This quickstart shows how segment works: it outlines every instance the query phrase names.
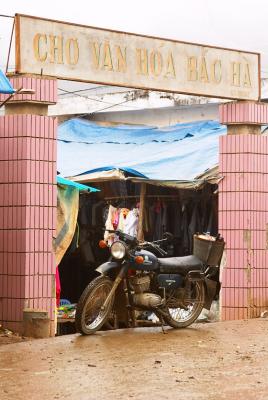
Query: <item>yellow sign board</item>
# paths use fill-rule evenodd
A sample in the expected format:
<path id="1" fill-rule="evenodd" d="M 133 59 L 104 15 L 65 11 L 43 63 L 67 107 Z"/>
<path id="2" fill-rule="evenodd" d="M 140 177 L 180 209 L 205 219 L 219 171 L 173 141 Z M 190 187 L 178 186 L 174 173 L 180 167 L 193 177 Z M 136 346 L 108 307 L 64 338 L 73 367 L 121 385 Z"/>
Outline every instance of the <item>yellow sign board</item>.
<path id="1" fill-rule="evenodd" d="M 36 74 L 77 81 L 127 87 L 221 98 L 251 100 L 258 100 L 260 96 L 260 55 L 255 53 L 209 46 L 115 31 L 44 19 L 18 14 L 15 19 L 16 39 L 16 73 Z"/>

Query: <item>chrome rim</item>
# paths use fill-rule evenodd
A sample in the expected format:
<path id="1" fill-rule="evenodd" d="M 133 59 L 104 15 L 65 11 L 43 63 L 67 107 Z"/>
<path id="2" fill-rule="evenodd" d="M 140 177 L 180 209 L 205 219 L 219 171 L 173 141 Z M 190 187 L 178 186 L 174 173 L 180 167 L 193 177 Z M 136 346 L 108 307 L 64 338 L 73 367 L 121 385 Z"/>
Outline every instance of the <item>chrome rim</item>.
<path id="1" fill-rule="evenodd" d="M 201 292 L 201 288 L 199 284 L 195 284 L 194 290 L 195 294 L 195 299 L 189 298 L 191 299 L 187 299 L 187 309 L 176 307 L 169 307 L 168 300 L 167 302 L 167 306 L 170 316 L 174 321 L 179 322 L 185 322 L 191 319 L 193 315 L 199 307 L 200 303 Z"/>
<path id="2" fill-rule="evenodd" d="M 104 303 L 108 295 L 111 290 L 111 286 L 106 283 L 103 283 L 94 290 L 91 293 L 84 308 L 83 315 L 84 324 L 86 329 L 90 330 L 95 329 L 103 323 L 109 312 L 111 307 L 111 302 L 113 301 L 113 297 L 107 305 L 105 309 L 102 309 Z"/>

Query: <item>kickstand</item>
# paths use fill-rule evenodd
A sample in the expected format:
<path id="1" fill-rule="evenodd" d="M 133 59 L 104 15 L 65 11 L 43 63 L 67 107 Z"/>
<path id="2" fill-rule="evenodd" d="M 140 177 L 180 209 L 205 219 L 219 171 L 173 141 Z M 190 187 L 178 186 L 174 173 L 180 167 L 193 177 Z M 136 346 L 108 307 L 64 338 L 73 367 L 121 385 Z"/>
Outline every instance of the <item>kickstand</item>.
<path id="1" fill-rule="evenodd" d="M 163 334 L 167 334 L 167 333 L 164 329 L 164 321 L 162 315 L 159 316 L 160 319 L 162 332 Z"/>

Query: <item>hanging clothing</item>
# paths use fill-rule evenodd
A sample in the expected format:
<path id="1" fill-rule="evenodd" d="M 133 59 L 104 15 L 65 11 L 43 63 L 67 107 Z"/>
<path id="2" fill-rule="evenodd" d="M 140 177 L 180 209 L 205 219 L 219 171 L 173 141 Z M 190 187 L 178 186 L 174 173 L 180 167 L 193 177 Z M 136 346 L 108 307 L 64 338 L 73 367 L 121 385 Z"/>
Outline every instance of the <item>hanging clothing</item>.
<path id="1" fill-rule="evenodd" d="M 108 230 L 114 230 L 113 222 L 114 216 L 117 211 L 117 208 L 116 208 L 111 205 L 109 207 L 108 216 L 105 224 L 105 228 Z M 107 231 L 105 231 L 104 236 L 104 240 L 109 242 L 107 243 L 110 245 L 113 243 L 114 239 L 114 234 Z"/>
<path id="2" fill-rule="evenodd" d="M 124 231 L 124 220 L 125 218 L 123 213 L 121 211 L 119 217 L 118 230 Z"/>
<path id="3" fill-rule="evenodd" d="M 90 228 L 89 226 L 81 226 L 80 230 L 79 239 L 79 247 L 81 255 L 84 261 L 84 263 L 88 264 L 92 264 L 96 261 L 92 247 Z"/>
<path id="4" fill-rule="evenodd" d="M 162 216 L 162 205 L 160 201 L 158 201 L 154 206 L 155 218 L 154 229 L 153 240 L 158 240 L 162 238 L 163 225 Z"/>
<path id="5" fill-rule="evenodd" d="M 105 203 L 103 200 L 100 200 L 100 201 L 92 205 L 92 226 L 101 226 L 102 224 L 102 214 Z"/>
<path id="6" fill-rule="evenodd" d="M 79 207 L 80 205 L 79 214 L 79 224 L 84 225 L 92 225 L 92 211 L 93 199 L 88 196 L 80 196 L 79 201 Z"/>
<path id="7" fill-rule="evenodd" d="M 155 222 L 155 212 L 154 205 L 151 205 L 148 209 L 149 224 L 149 228 L 150 234 L 152 238 L 151 240 L 155 239 L 154 238 Z"/>
<path id="8" fill-rule="evenodd" d="M 124 228 L 123 232 L 132 236 L 137 236 L 138 223 L 139 217 L 139 210 L 136 208 L 132 209 L 134 210 L 129 211 L 129 212 L 126 217 L 124 223 Z"/>
<path id="9" fill-rule="evenodd" d="M 164 233 L 168 231 L 168 207 L 166 203 L 162 203 L 162 227 L 161 238 L 162 238 Z"/>
<path id="10" fill-rule="evenodd" d="M 60 305 L 61 290 L 61 286 L 59 273 L 58 266 L 56 266 L 56 272 L 55 276 L 56 284 L 56 304 L 58 308 Z"/>
<path id="11" fill-rule="evenodd" d="M 191 219 L 188 230 L 189 234 L 189 250 L 192 251 L 193 245 L 193 235 L 201 230 L 201 223 L 200 219 L 199 208 L 198 203 L 195 203 L 192 213 Z"/>
<path id="12" fill-rule="evenodd" d="M 217 203 L 214 198 L 213 200 L 212 198 L 210 211 L 209 218 L 207 228 L 207 232 L 210 232 L 211 235 L 217 235 L 218 230 L 217 221 L 217 212 L 218 214 L 217 207 Z"/>
<path id="13" fill-rule="evenodd" d="M 128 214 L 130 210 L 126 208 L 121 208 L 120 210 L 119 217 L 118 230 L 120 230 L 124 232 L 125 226 L 125 221 Z"/>
<path id="14" fill-rule="evenodd" d="M 176 202 L 174 206 L 173 221 L 173 230 L 174 234 L 177 238 L 181 238 L 182 236 L 182 208 L 181 204 Z"/>
<path id="15" fill-rule="evenodd" d="M 113 229 L 116 230 L 118 227 L 119 221 L 120 209 L 116 209 L 116 210 L 113 215 L 112 220 Z"/>
<path id="16" fill-rule="evenodd" d="M 184 205 L 183 203 L 182 208 L 181 226 L 182 242 L 183 250 L 184 254 L 189 254 L 189 245 L 188 226 L 188 217 L 187 208 L 185 204 Z"/>

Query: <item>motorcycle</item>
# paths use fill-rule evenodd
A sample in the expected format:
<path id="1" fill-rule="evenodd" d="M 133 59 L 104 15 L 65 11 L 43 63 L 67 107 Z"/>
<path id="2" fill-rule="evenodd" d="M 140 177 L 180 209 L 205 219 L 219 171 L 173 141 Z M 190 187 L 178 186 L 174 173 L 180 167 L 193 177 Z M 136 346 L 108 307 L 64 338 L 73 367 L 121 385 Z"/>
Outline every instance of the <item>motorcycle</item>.
<path id="1" fill-rule="evenodd" d="M 161 243 L 173 240 L 171 234 L 167 234 L 163 240 L 152 242 L 139 242 L 136 238 L 119 231 L 108 231 L 117 235 L 118 240 L 113 243 L 110 248 L 111 257 L 109 261 L 99 266 L 96 270 L 100 275 L 90 282 L 81 295 L 77 305 L 75 320 L 77 331 L 84 335 L 89 335 L 99 330 L 108 321 L 113 309 L 117 289 L 123 281 L 127 300 L 127 307 L 132 313 L 136 310 L 153 312 L 159 319 L 163 327 L 164 323 L 176 329 L 188 327 L 197 319 L 203 308 L 209 309 L 216 294 L 220 290 L 219 277 L 219 263 L 224 247 L 223 239 L 216 238 L 221 241 L 220 253 L 217 257 L 217 262 L 213 261 L 213 266 L 208 257 L 192 255 L 180 257 L 166 257 L 167 253 L 161 247 Z M 100 241 L 100 247 L 107 247 L 106 242 Z M 208 250 L 211 250 L 211 243 L 209 242 Z"/>

